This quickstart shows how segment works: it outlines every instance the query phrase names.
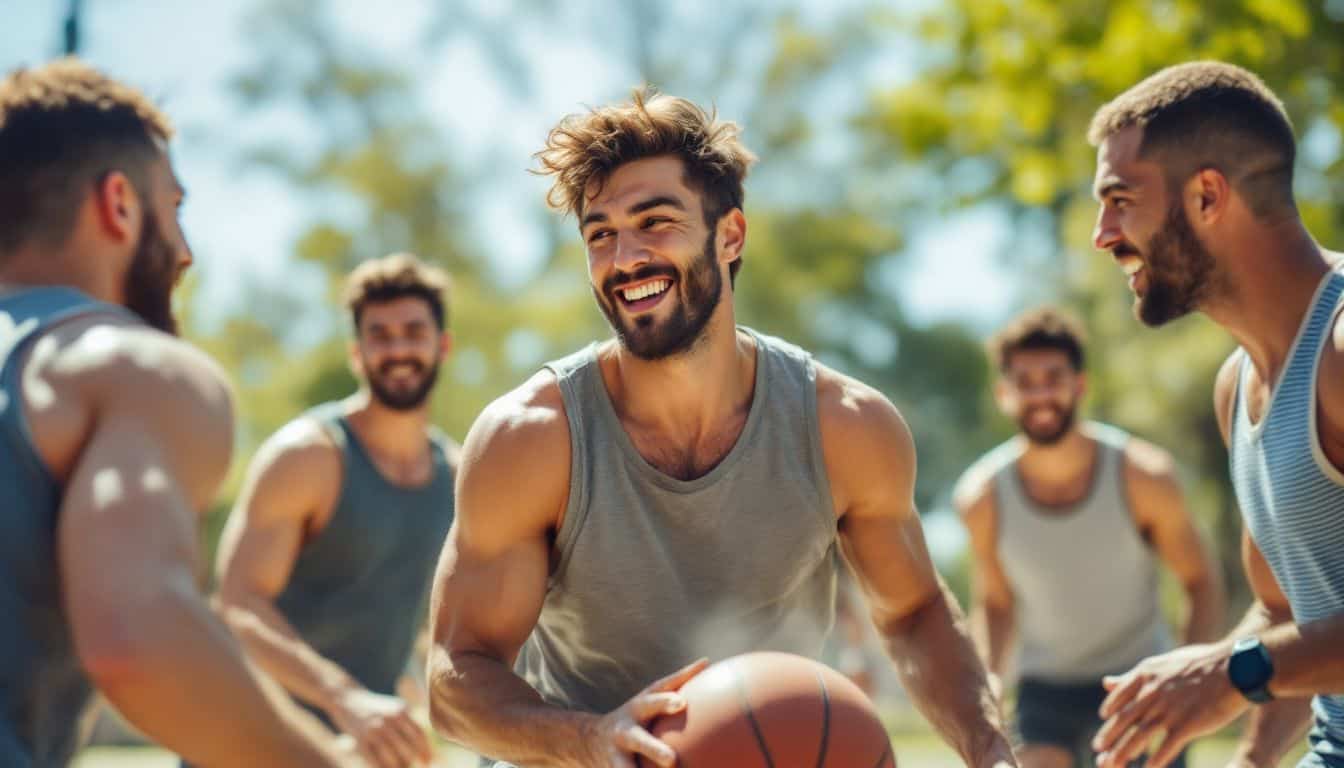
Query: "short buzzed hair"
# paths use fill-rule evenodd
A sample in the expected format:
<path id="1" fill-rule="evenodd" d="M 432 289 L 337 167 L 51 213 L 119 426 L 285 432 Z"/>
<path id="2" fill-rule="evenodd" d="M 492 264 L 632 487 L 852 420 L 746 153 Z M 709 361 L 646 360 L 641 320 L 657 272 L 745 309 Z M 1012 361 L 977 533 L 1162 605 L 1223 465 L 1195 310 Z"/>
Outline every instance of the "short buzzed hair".
<path id="1" fill-rule="evenodd" d="M 148 196 L 148 164 L 162 155 L 162 143 L 171 139 L 172 129 L 167 117 L 140 92 L 105 75 L 77 59 L 64 58 L 36 68 L 15 70 L 0 81 L 0 212 L 0 257 L 34 240 L 50 248 L 65 243 L 88 189 L 111 171 L 122 171 L 142 195 Z"/>
<path id="2" fill-rule="evenodd" d="M 1164 167 L 1168 185 L 1175 187 L 1202 169 L 1211 168 L 1222 172 L 1258 217 L 1294 207 L 1292 184 L 1296 148 L 1292 124 L 1281 101 L 1256 75 L 1243 68 L 1221 62 L 1201 61 L 1169 67 L 1153 74 L 1100 108 L 1092 119 L 1087 138 L 1095 147 L 1118 131 L 1135 125 L 1143 131 L 1138 156 L 1157 159 Z"/>
<path id="3" fill-rule="evenodd" d="M 1049 349 L 1058 350 L 1065 353 L 1074 371 L 1082 371 L 1085 363 L 1085 352 L 1086 336 L 1082 324 L 1072 315 L 1054 306 L 1043 306 L 1026 311 L 1014 318 L 991 338 L 986 346 L 991 363 L 1000 373 L 1007 372 L 1013 353 L 1026 350 Z"/>
<path id="4" fill-rule="evenodd" d="M 345 285 L 345 302 L 350 311 L 355 332 L 358 336 L 363 311 L 368 305 L 384 303 L 407 297 L 419 298 L 427 303 L 439 330 L 446 330 L 448 322 L 450 279 L 445 272 L 428 264 L 409 253 L 395 253 L 384 257 L 363 262 L 350 273 Z"/>
<path id="5" fill-rule="evenodd" d="M 554 208 L 582 217 L 585 205 L 619 167 L 635 160 L 662 156 L 675 156 L 682 160 L 686 185 L 700 194 L 705 223 L 712 230 L 723 215 L 744 205 L 744 181 L 756 157 L 743 143 L 739 126 L 688 100 L 659 93 L 648 87 L 633 91 L 630 101 L 565 116 L 549 133 L 545 147 L 535 155 L 541 167 L 539 173 L 556 177 L 546 201 Z M 734 280 L 742 263 L 741 256 L 730 265 L 730 275 Z"/>

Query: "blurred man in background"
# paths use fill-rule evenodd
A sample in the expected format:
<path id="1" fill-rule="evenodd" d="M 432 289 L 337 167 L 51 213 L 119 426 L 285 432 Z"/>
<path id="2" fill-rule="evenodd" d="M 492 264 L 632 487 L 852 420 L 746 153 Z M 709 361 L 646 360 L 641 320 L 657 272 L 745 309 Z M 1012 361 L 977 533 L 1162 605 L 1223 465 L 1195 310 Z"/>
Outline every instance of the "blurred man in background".
<path id="1" fill-rule="evenodd" d="M 429 424 L 429 399 L 449 346 L 446 275 L 411 256 L 400 254 L 362 263 L 347 279 L 346 298 L 356 336 L 350 346 L 350 365 L 364 385 L 347 399 L 315 407 L 281 429 L 260 448 L 222 537 L 219 558 L 219 598 L 228 621 L 256 661 L 298 699 L 313 707 L 333 728 L 354 738 L 365 759 L 378 768 L 402 768 L 432 759 L 428 734 L 396 689 L 424 619 L 434 565 L 454 516 L 453 484 L 460 448 Z"/>
<path id="2" fill-rule="evenodd" d="M 1101 680 L 1173 645 L 1159 607 L 1158 561 L 1166 565 L 1183 587 L 1189 608 L 1182 638 L 1186 643 L 1209 641 L 1223 628 L 1224 596 L 1218 572 L 1184 504 L 1172 458 L 1164 450 L 1105 424 L 1077 421 L 1077 412 L 1086 391 L 1083 332 L 1075 320 L 1048 306 L 1026 312 L 1009 323 L 990 342 L 991 359 L 1000 375 L 994 394 L 1001 411 L 1018 425 L 1020 434 L 991 451 L 963 474 L 953 499 L 970 532 L 973 560 L 972 628 L 987 667 L 999 679 L 1005 674 L 1013 647 L 1018 678 L 1015 725 L 1023 745 L 1019 753 L 1023 768 L 1071 768 L 1093 764 L 1090 742 L 1102 723 L 1096 712 L 1105 695 Z"/>
<path id="3" fill-rule="evenodd" d="M 1100 711 L 1109 720 L 1094 743 L 1108 768 L 1144 752 L 1158 733 L 1166 734 L 1151 763 L 1164 766 L 1182 745 L 1252 709 L 1237 756 L 1237 765 L 1275 765 L 1310 716 L 1302 698 L 1315 695 L 1311 751 L 1299 765 L 1344 767 L 1344 489 L 1344 324 L 1339 321 L 1344 278 L 1331 269 L 1343 256 L 1323 249 L 1305 229 L 1292 192 L 1296 144 L 1291 123 L 1279 98 L 1252 72 L 1220 62 L 1196 62 L 1163 69 L 1102 106 L 1094 116 L 1088 138 L 1099 149 L 1094 192 L 1100 203 L 1093 244 L 1115 257 L 1135 295 L 1135 315 L 1153 327 L 1198 310 L 1229 330 L 1241 345 L 1222 366 L 1213 388 L 1216 417 L 1229 450 L 1233 485 L 1246 525 L 1242 540 L 1243 562 L 1256 599 L 1242 622 L 1224 639 L 1157 656 L 1106 682 L 1110 692 Z"/>
<path id="4" fill-rule="evenodd" d="M 139 93 L 72 59 L 13 73 L 0 82 L 0 464 L 0 732 L 0 764 L 10 767 L 65 765 L 78 746 L 80 718 L 95 686 L 137 727 L 155 740 L 207 766 L 337 765 L 331 739 L 251 670 L 236 642 L 196 588 L 197 524 L 229 466 L 233 436 L 231 395 L 223 374 L 201 353 L 175 338 L 170 293 L 192 258 L 176 216 L 184 195 L 166 152 L 171 133 L 167 119 Z"/>

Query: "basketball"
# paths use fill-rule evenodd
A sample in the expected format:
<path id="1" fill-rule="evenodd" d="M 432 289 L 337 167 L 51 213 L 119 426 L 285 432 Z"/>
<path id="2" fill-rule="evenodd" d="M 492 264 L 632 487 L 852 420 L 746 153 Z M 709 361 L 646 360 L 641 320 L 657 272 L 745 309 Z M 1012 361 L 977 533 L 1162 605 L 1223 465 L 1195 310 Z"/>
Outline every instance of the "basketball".
<path id="1" fill-rule="evenodd" d="M 680 688 L 688 703 L 683 712 L 654 720 L 650 732 L 676 750 L 682 768 L 895 768 L 895 759 L 886 732 L 869 700 L 855 684 L 827 666 L 799 656 L 771 651 L 744 654 L 713 664 Z"/>

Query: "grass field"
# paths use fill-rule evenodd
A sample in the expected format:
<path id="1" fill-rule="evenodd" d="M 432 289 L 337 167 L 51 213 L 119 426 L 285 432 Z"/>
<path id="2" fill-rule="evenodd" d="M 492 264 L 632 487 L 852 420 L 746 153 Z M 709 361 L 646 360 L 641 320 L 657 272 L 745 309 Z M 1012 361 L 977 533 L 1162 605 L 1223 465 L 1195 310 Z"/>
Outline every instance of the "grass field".
<path id="1" fill-rule="evenodd" d="M 910 733 L 896 735 L 893 740 L 900 765 L 904 768 L 959 768 L 963 764 L 933 734 Z M 104 747 L 86 751 L 74 763 L 75 768 L 174 768 L 177 762 L 168 754 L 156 749 Z M 1190 768 L 1223 768 L 1235 742 L 1224 739 L 1206 739 L 1196 744 L 1191 754 Z M 437 768 L 474 768 L 477 762 L 469 755 L 449 749 L 440 753 Z M 1295 766 L 1297 754 L 1282 761 L 1281 766 Z"/>

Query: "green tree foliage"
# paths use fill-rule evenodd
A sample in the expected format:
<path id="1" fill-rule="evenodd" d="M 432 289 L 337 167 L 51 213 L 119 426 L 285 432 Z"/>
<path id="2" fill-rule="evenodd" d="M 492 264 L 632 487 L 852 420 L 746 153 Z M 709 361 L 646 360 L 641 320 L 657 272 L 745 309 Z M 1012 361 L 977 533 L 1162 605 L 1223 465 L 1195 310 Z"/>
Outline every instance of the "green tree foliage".
<path id="1" fill-rule="evenodd" d="M 1320 241 L 1337 246 L 1344 231 L 1344 210 L 1338 204 L 1344 183 L 1339 147 L 1344 110 L 1336 85 L 1344 60 L 1344 4 L 1295 0 L 1137 1 L 951 0 L 920 14 L 901 17 L 887 32 L 920 40 L 920 65 L 909 81 L 874 92 L 857 126 L 864 136 L 873 174 L 909 177 L 912 165 L 933 182 L 923 187 L 928 208 L 945 211 L 976 206 L 996 206 L 1010 212 L 1015 232 L 1005 256 L 1022 275 L 1033 300 L 1058 299 L 1083 312 L 1092 332 L 1091 401 L 1095 415 L 1123 425 L 1170 448 L 1186 468 L 1190 495 L 1216 535 L 1231 586 L 1242 589 L 1236 542 L 1242 528 L 1227 482 L 1226 459 L 1211 408 L 1212 376 L 1234 343 L 1203 317 L 1186 319 L 1158 332 L 1145 331 L 1130 314 L 1131 297 L 1108 255 L 1092 251 L 1090 232 L 1097 208 L 1089 193 L 1096 152 L 1085 141 L 1087 125 L 1095 108 L 1160 67 L 1195 59 L 1222 59 L 1254 69 L 1284 99 L 1302 141 L 1297 188 L 1304 219 Z"/>

